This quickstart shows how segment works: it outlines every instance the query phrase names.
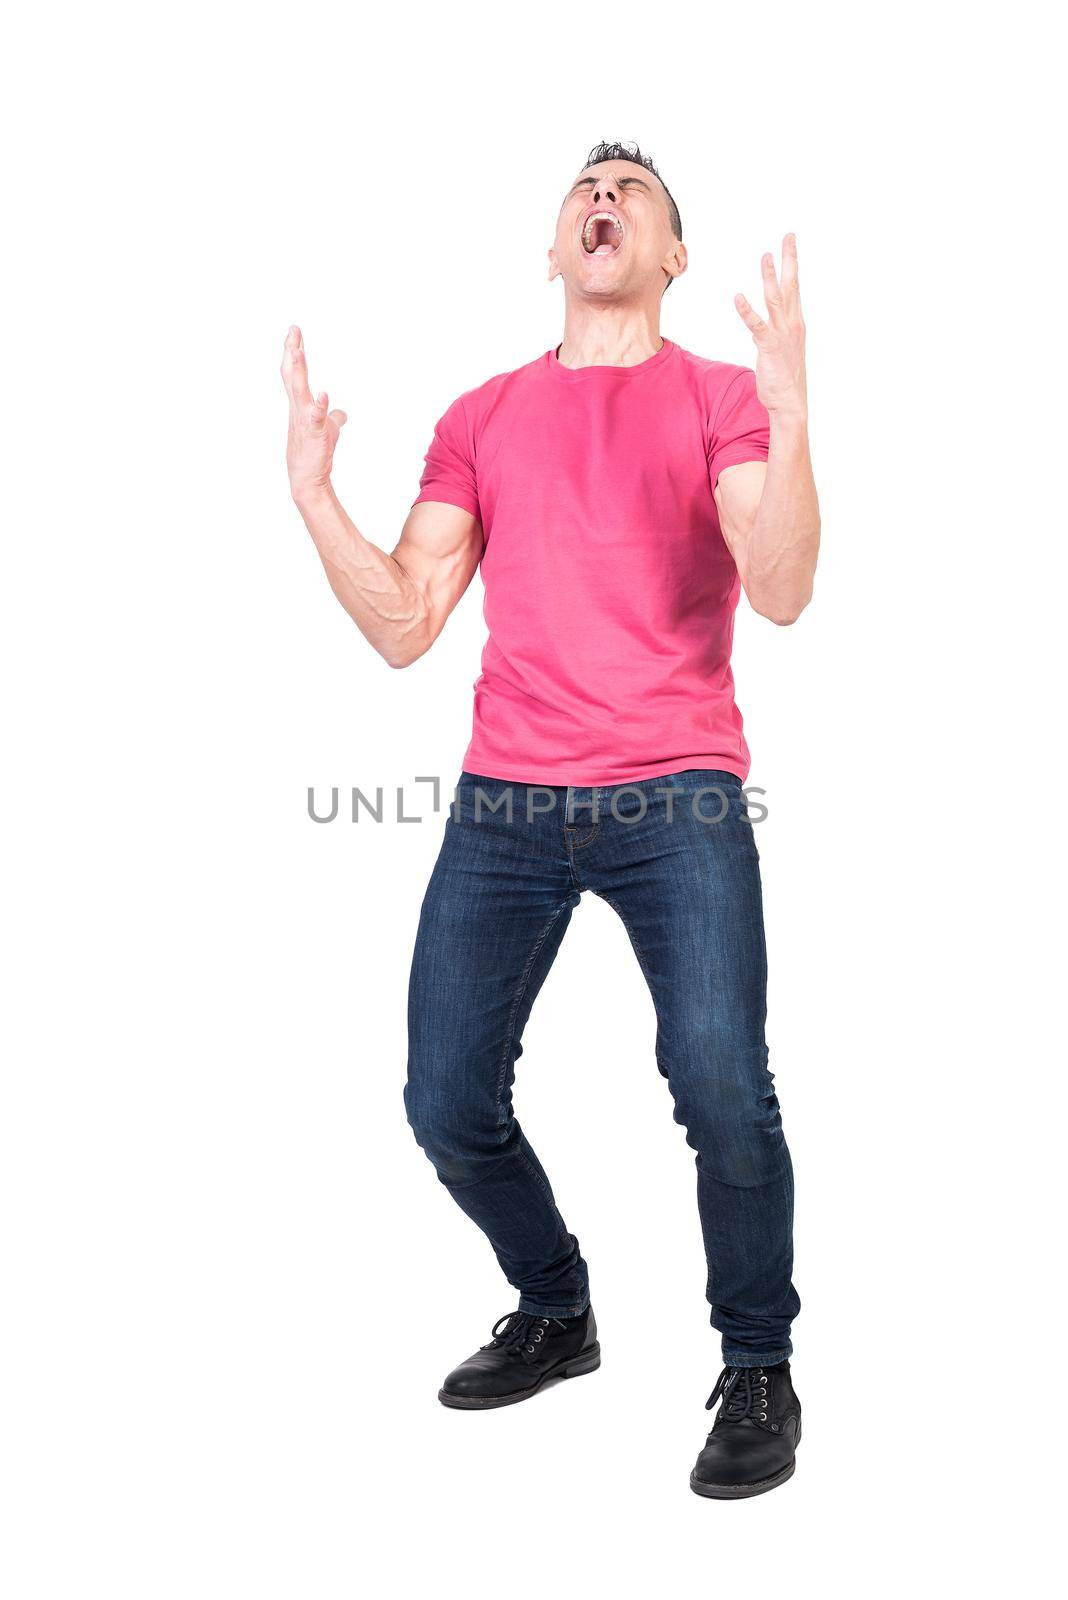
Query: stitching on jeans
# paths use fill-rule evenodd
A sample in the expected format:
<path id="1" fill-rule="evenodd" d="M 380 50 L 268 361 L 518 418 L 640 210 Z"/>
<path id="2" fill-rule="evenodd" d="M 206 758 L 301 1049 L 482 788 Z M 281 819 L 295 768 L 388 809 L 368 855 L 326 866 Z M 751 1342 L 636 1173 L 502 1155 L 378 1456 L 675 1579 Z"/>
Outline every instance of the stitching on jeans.
<path id="1" fill-rule="evenodd" d="M 594 890 L 596 894 L 612 907 L 623 923 L 631 942 L 650 991 L 656 1010 L 656 1000 L 646 959 L 634 930 L 622 910 L 612 897 L 602 891 Z M 738 1365 L 774 1365 L 789 1358 L 792 1353 L 792 1347 L 788 1347 L 785 1351 L 755 1358 L 751 1357 L 744 1362 L 731 1363 Z M 712 1300 L 711 1270 L 706 1281 L 706 1297 L 715 1309 L 715 1304 Z M 670 1075 L 658 1049 L 654 1055 L 658 1065 L 662 1067 L 670 1083 Z M 784 1169 L 766 1182 L 781 1181 Z M 707 1176 L 698 1169 L 698 1183 Z M 724 1359 L 730 1363 L 730 1359 L 725 1352 Z M 713 1327 L 718 1326 L 713 1320 Z"/>
<path id="2" fill-rule="evenodd" d="M 779 1350 L 760 1356 L 754 1356 L 748 1351 L 737 1350 L 731 1351 L 724 1349 L 722 1353 L 724 1360 L 727 1364 L 739 1366 L 772 1366 L 789 1359 L 793 1352 L 792 1345 Z M 745 1356 L 744 1360 L 734 1358 Z M 787 1416 L 793 1415 L 792 1410 Z"/>
<path id="3" fill-rule="evenodd" d="M 659 1012 L 656 1000 L 656 994 L 646 958 L 633 928 L 621 908 L 613 898 L 603 891 L 594 890 L 595 894 L 609 904 L 620 918 L 627 932 L 652 998 L 659 1026 Z M 665 1077 L 669 1074 L 658 1047 L 655 1051 L 655 1058 L 658 1068 L 663 1069 Z"/>
<path id="4" fill-rule="evenodd" d="M 509 1017 L 505 1045 L 499 1068 L 495 1099 L 495 1107 L 499 1120 L 508 1061 L 514 1046 L 514 1026 L 535 962 L 551 931 L 562 914 L 567 909 L 571 899 L 570 893 L 553 914 L 537 939 L 521 974 Z M 544 1177 L 529 1161 L 522 1150 L 518 1148 L 517 1153 L 529 1169 L 550 1201 L 555 1206 L 554 1197 Z"/>
<path id="5" fill-rule="evenodd" d="M 566 1237 L 566 1228 L 563 1224 L 563 1220 L 556 1205 L 554 1196 L 546 1180 L 529 1159 L 521 1148 L 517 1147 L 516 1154 L 527 1169 L 550 1203 L 561 1225 L 562 1230 Z"/>
<path id="6" fill-rule="evenodd" d="M 569 844 L 567 846 L 567 856 L 569 875 L 575 890 L 581 894 L 585 887 L 580 879 L 574 857 L 574 853 Z M 566 842 L 566 829 L 565 831 L 565 844 Z"/>
<path id="7" fill-rule="evenodd" d="M 534 964 L 550 933 L 569 903 L 570 895 L 556 911 L 539 938 L 524 968 L 510 1018 L 506 1046 L 498 1079 L 496 1102 L 498 1118 L 500 1114 L 504 1083 L 509 1059 L 514 1047 L 514 1024 L 525 993 Z M 570 1238 L 549 1184 L 545 1176 L 529 1158 L 521 1146 L 517 1145 L 516 1154 L 543 1193 L 556 1215 L 563 1238 Z"/>
<path id="8" fill-rule="evenodd" d="M 600 824 L 598 821 L 584 838 L 580 839 L 571 838 L 570 843 L 570 847 L 573 851 L 582 849 L 588 846 L 598 835 L 600 831 Z"/>

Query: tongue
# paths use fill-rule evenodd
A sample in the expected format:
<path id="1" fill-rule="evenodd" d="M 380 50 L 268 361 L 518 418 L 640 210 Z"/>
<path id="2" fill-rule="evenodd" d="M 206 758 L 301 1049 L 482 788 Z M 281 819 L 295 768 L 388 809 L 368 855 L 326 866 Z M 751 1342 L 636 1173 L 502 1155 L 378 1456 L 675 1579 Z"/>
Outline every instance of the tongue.
<path id="1" fill-rule="evenodd" d="M 592 253 L 597 256 L 604 256 L 615 252 L 616 245 L 606 243 L 598 245 Z"/>

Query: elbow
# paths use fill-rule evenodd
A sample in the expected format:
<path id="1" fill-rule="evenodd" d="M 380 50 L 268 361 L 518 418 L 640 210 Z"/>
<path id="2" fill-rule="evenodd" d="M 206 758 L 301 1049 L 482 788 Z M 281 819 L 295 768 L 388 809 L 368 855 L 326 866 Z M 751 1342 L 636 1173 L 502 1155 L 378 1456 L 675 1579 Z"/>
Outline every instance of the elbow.
<path id="1" fill-rule="evenodd" d="M 409 666 L 418 659 L 421 652 L 408 652 L 390 649 L 379 652 L 388 667 L 395 670 L 400 670 Z"/>
<path id="2" fill-rule="evenodd" d="M 787 627 L 796 623 L 807 606 L 811 598 L 811 592 L 806 596 L 796 600 L 778 601 L 764 605 L 760 605 L 755 608 L 763 616 L 779 627 Z"/>
<path id="3" fill-rule="evenodd" d="M 428 651 L 433 639 L 421 618 L 406 617 L 402 619 L 394 619 L 385 637 L 371 640 L 377 652 L 391 669 L 400 670 L 410 666 Z"/>
<path id="4" fill-rule="evenodd" d="M 388 645 L 378 647 L 379 654 L 391 669 L 400 670 L 410 666 L 424 655 L 429 647 L 429 644 L 420 644 L 413 641 L 399 641 Z"/>
<path id="5" fill-rule="evenodd" d="M 401 615 L 393 614 L 386 639 L 375 642 L 375 646 L 382 658 L 391 669 L 400 670 L 411 665 L 428 651 L 437 634 L 431 625 L 429 609 L 424 603 L 407 610 Z"/>

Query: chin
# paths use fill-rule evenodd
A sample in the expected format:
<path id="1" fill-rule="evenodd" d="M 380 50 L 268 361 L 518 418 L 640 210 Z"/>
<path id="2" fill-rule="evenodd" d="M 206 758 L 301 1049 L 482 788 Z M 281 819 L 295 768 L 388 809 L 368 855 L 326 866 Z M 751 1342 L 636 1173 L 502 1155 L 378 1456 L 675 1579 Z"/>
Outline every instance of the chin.
<path id="1" fill-rule="evenodd" d="M 621 298 L 625 296 L 631 287 L 626 274 L 610 267 L 604 267 L 596 269 L 587 269 L 577 273 L 573 281 L 575 292 L 587 298 L 606 299 Z"/>

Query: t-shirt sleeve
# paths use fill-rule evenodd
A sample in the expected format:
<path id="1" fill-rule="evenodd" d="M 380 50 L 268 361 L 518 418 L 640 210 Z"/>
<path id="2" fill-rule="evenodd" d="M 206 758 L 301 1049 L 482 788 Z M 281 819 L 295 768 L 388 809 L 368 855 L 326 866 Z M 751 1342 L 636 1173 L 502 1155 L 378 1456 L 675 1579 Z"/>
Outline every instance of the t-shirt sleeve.
<path id="1" fill-rule="evenodd" d="M 474 461 L 473 438 L 462 398 L 454 402 L 436 424 L 432 441 L 425 457 L 425 463 L 415 504 L 425 501 L 440 501 L 461 507 L 481 519 Z"/>
<path id="2" fill-rule="evenodd" d="M 709 429 L 708 460 L 711 487 L 715 489 L 720 473 L 727 467 L 747 461 L 767 461 L 769 451 L 769 417 L 766 409 L 757 397 L 754 371 L 743 368 L 729 383 L 711 420 Z"/>

